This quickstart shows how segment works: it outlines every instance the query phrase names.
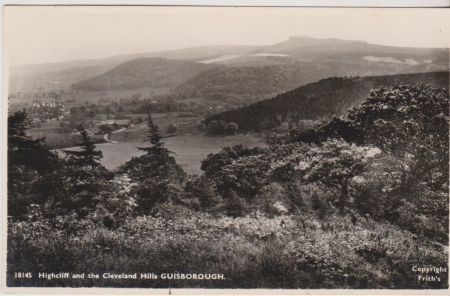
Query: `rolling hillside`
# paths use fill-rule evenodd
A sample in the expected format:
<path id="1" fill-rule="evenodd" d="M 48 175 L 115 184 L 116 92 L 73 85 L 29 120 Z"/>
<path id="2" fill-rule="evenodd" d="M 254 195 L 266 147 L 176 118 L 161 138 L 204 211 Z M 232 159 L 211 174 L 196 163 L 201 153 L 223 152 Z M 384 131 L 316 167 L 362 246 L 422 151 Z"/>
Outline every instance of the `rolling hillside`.
<path id="1" fill-rule="evenodd" d="M 320 69 L 311 64 L 303 63 L 298 63 L 293 65 L 274 65 L 259 67 L 252 67 L 248 66 L 238 67 L 222 67 L 216 68 L 203 72 L 177 87 L 173 92 L 177 94 L 182 94 L 187 97 L 201 97 L 210 99 L 223 101 L 244 100 L 242 103 L 246 103 L 272 97 L 278 93 L 292 89 L 300 85 L 316 81 L 326 74 Z"/>
<path id="2" fill-rule="evenodd" d="M 364 76 L 387 75 L 442 71 L 448 71 L 448 49 L 406 48 L 376 45 L 364 42 L 333 39 L 318 39 L 306 37 L 291 37 L 290 39 L 275 45 L 262 47 L 248 54 L 221 56 L 205 62 L 228 66 L 200 74 L 177 88 L 175 93 L 182 93 L 188 97 L 199 97 L 224 100 L 247 100 L 239 103 L 247 103 L 269 98 L 297 87 L 329 77 L 340 76 Z"/>
<path id="3" fill-rule="evenodd" d="M 152 58 L 156 57 L 169 59 L 199 61 L 227 54 L 234 54 L 239 55 L 248 53 L 257 49 L 257 46 L 241 46 L 204 46 L 173 50 L 121 55 L 98 59 L 77 60 L 65 62 L 22 65 L 11 66 L 9 70 L 10 82 L 9 88 L 11 92 L 26 91 L 39 91 L 43 89 L 47 91 L 62 89 L 70 89 L 71 85 L 87 79 L 93 78 L 113 69 L 123 63 L 144 58 Z"/>
<path id="4" fill-rule="evenodd" d="M 449 72 L 435 72 L 431 73 L 425 73 L 398 75 L 365 77 L 347 78 L 330 78 L 306 85 L 269 99 L 240 108 L 215 115 L 206 119 L 207 123 L 213 120 L 223 120 L 227 122 L 237 122 L 241 131 L 259 131 L 271 129 L 279 125 L 283 122 L 296 122 L 300 120 L 314 120 L 342 113 L 348 108 L 359 104 L 364 100 L 371 89 L 382 86 L 388 87 L 398 81 L 410 84 L 415 84 L 420 83 L 429 84 L 434 87 L 445 88 L 449 87 Z"/>
<path id="5" fill-rule="evenodd" d="M 179 60 L 172 60 L 161 58 L 141 58 L 121 64 L 113 69 L 99 76 L 89 79 L 81 81 L 72 85 L 72 89 L 76 90 L 89 91 L 116 90 L 130 89 L 142 87 L 153 87 L 157 88 L 170 87 L 174 87 L 182 83 L 204 71 L 217 66 L 197 63 L 191 61 Z"/>
<path id="6" fill-rule="evenodd" d="M 79 91 L 107 91 L 128 90 L 143 87 L 158 88 L 188 98 L 202 98 L 208 100 L 217 100 L 240 105 L 262 100 L 318 80 L 335 76 L 368 76 L 443 71 L 448 71 L 448 49 L 406 48 L 370 44 L 365 42 L 334 39 L 320 39 L 305 37 L 292 37 L 282 43 L 266 46 L 206 46 L 164 51 L 114 56 L 108 58 L 36 65 L 13 66 L 10 70 L 10 92 L 36 92 L 73 89 Z"/>

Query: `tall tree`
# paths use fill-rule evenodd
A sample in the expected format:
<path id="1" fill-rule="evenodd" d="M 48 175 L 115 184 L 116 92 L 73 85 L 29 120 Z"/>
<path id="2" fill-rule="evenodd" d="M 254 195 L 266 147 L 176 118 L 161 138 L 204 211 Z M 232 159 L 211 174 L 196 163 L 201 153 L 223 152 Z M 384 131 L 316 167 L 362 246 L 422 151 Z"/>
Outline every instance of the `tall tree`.
<path id="1" fill-rule="evenodd" d="M 138 147 L 138 150 L 145 151 L 148 156 L 155 158 L 162 161 L 166 161 L 171 153 L 168 149 L 164 147 L 164 143 L 160 140 L 162 139 L 159 128 L 153 121 L 152 117 L 150 112 L 148 111 L 147 123 L 148 129 L 148 137 L 146 141 L 151 143 L 153 145 L 149 147 Z"/>
<path id="2" fill-rule="evenodd" d="M 144 213 L 150 213 L 154 206 L 168 200 L 177 198 L 177 196 L 181 195 L 182 187 L 185 178 L 185 174 L 181 168 L 176 162 L 170 151 L 166 148 L 161 140 L 161 135 L 158 127 L 153 121 L 150 113 L 148 113 L 147 124 L 149 129 L 147 141 L 152 145 L 148 147 L 138 147 L 138 149 L 146 153 L 139 157 L 134 157 L 120 168 L 120 171 L 129 175 L 133 181 L 139 184 L 134 190 L 140 211 Z"/>
<path id="3" fill-rule="evenodd" d="M 81 151 L 75 151 L 63 150 L 67 155 L 67 165 L 64 172 L 65 188 L 66 193 L 65 197 L 61 199 L 61 204 L 64 209 L 73 210 L 81 216 L 86 215 L 94 209 L 101 199 L 101 192 L 107 192 L 110 185 L 108 185 L 108 171 L 101 165 L 100 160 L 103 155 L 101 151 L 96 150 L 96 146 L 92 142 L 89 137 L 86 130 L 80 130 L 80 141 Z"/>
<path id="4" fill-rule="evenodd" d="M 103 156 L 102 152 L 97 150 L 95 145 L 90 139 L 88 135 L 86 130 L 80 130 L 80 140 L 81 151 L 77 151 L 63 150 L 67 155 L 69 164 L 75 165 L 81 167 L 90 167 L 92 168 L 100 166 L 100 160 Z"/>

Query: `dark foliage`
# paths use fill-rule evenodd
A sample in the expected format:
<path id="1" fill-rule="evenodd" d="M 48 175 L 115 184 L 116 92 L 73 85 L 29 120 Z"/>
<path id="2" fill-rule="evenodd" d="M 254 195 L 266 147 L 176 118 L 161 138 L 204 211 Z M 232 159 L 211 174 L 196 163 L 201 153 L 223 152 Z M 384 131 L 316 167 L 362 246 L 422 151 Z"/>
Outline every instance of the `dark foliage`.
<path id="1" fill-rule="evenodd" d="M 184 190 L 185 194 L 185 198 L 190 199 L 198 200 L 199 209 L 206 211 L 213 209 L 220 201 L 217 195 L 214 191 L 212 187 L 205 178 L 196 178 L 198 179 L 191 180 L 186 183 Z"/>
<path id="2" fill-rule="evenodd" d="M 103 156 L 101 151 L 96 150 L 96 146 L 91 141 L 86 130 L 80 130 L 80 143 L 81 151 L 75 151 L 63 150 L 66 154 L 65 164 L 61 172 L 64 176 L 63 181 L 64 192 L 56 199 L 52 205 L 54 212 L 61 212 L 74 211 L 81 216 L 86 216 L 95 209 L 102 199 L 102 195 L 108 190 L 108 186 L 112 185 L 107 181 L 113 176 L 100 164 L 100 160 Z"/>
<path id="3" fill-rule="evenodd" d="M 29 127 L 30 122 L 25 111 L 19 111 L 8 117 L 8 215 L 15 217 L 22 217 L 28 212 L 28 208 L 32 203 L 43 204 L 53 194 L 57 192 L 59 188 L 58 183 L 58 175 L 54 172 L 59 166 L 58 158 L 44 145 L 44 139 L 33 139 L 26 135 L 26 131 Z"/>
<path id="4" fill-rule="evenodd" d="M 209 154 L 206 159 L 202 161 L 201 170 L 205 171 L 205 175 L 210 176 L 219 171 L 223 167 L 227 165 L 232 163 L 233 160 L 237 160 L 238 158 L 247 156 L 260 154 L 264 152 L 264 149 L 259 147 L 252 148 L 248 148 L 242 145 L 235 145 L 237 146 L 223 148 L 220 153 L 214 154 Z"/>
<path id="5" fill-rule="evenodd" d="M 151 146 L 147 147 L 138 147 L 139 150 L 144 151 L 149 158 L 155 159 L 158 163 L 163 163 L 169 160 L 171 156 L 170 157 L 171 152 L 166 148 L 165 149 L 164 144 L 161 140 L 161 136 L 160 131 L 158 126 L 154 124 L 150 112 L 148 112 L 147 124 L 148 128 L 148 138 L 144 141 L 150 142 Z"/>
<path id="6" fill-rule="evenodd" d="M 394 85 L 396 81 L 413 84 L 418 83 L 428 83 L 435 87 L 442 88 L 448 88 L 449 75 L 448 72 L 437 72 L 435 73 L 428 73 L 365 77 L 357 78 L 332 78 L 326 79 L 300 87 L 296 89 L 279 95 L 271 99 L 266 100 L 244 107 L 214 115 L 205 120 L 206 124 L 212 121 L 222 120 L 228 122 L 233 122 L 237 123 L 241 131 L 256 131 L 269 130 L 278 126 L 284 122 L 296 122 L 306 119 L 316 119 L 343 114 L 348 108 L 356 106 L 364 101 L 368 92 L 375 87 Z"/>

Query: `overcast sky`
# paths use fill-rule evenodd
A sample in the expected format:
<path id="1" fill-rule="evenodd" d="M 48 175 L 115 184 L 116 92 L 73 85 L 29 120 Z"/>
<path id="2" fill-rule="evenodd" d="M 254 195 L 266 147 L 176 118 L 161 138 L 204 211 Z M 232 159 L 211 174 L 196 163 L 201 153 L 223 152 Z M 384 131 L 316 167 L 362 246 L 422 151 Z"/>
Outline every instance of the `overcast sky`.
<path id="1" fill-rule="evenodd" d="M 341 9 L 311 8 L 263 8 L 147 7 L 62 7 L 6 7 L 5 12 L 5 37 L 7 57 L 11 65 L 37 63 L 56 62 L 81 59 L 100 58 L 114 55 L 172 49 L 204 45 L 265 45 L 283 41 L 292 36 L 306 36 L 322 38 L 337 38 L 366 41 L 372 43 L 399 46 L 434 47 L 450 47 L 450 9 Z"/>

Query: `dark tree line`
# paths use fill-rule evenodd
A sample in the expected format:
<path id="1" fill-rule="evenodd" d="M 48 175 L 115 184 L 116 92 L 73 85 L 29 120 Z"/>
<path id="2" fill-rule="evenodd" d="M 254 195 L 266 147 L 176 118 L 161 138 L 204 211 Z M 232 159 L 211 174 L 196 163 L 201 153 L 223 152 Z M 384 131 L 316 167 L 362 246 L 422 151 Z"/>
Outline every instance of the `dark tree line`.
<path id="1" fill-rule="evenodd" d="M 8 216 L 24 216 L 26 213 L 26 207 L 33 203 L 41 204 L 46 201 L 46 195 L 52 195 L 55 187 L 53 183 L 55 179 L 55 172 L 59 167 L 58 157 L 45 146 L 45 139 L 41 138 L 37 139 L 33 139 L 25 134 L 30 122 L 25 111 L 19 111 L 8 117 Z"/>

